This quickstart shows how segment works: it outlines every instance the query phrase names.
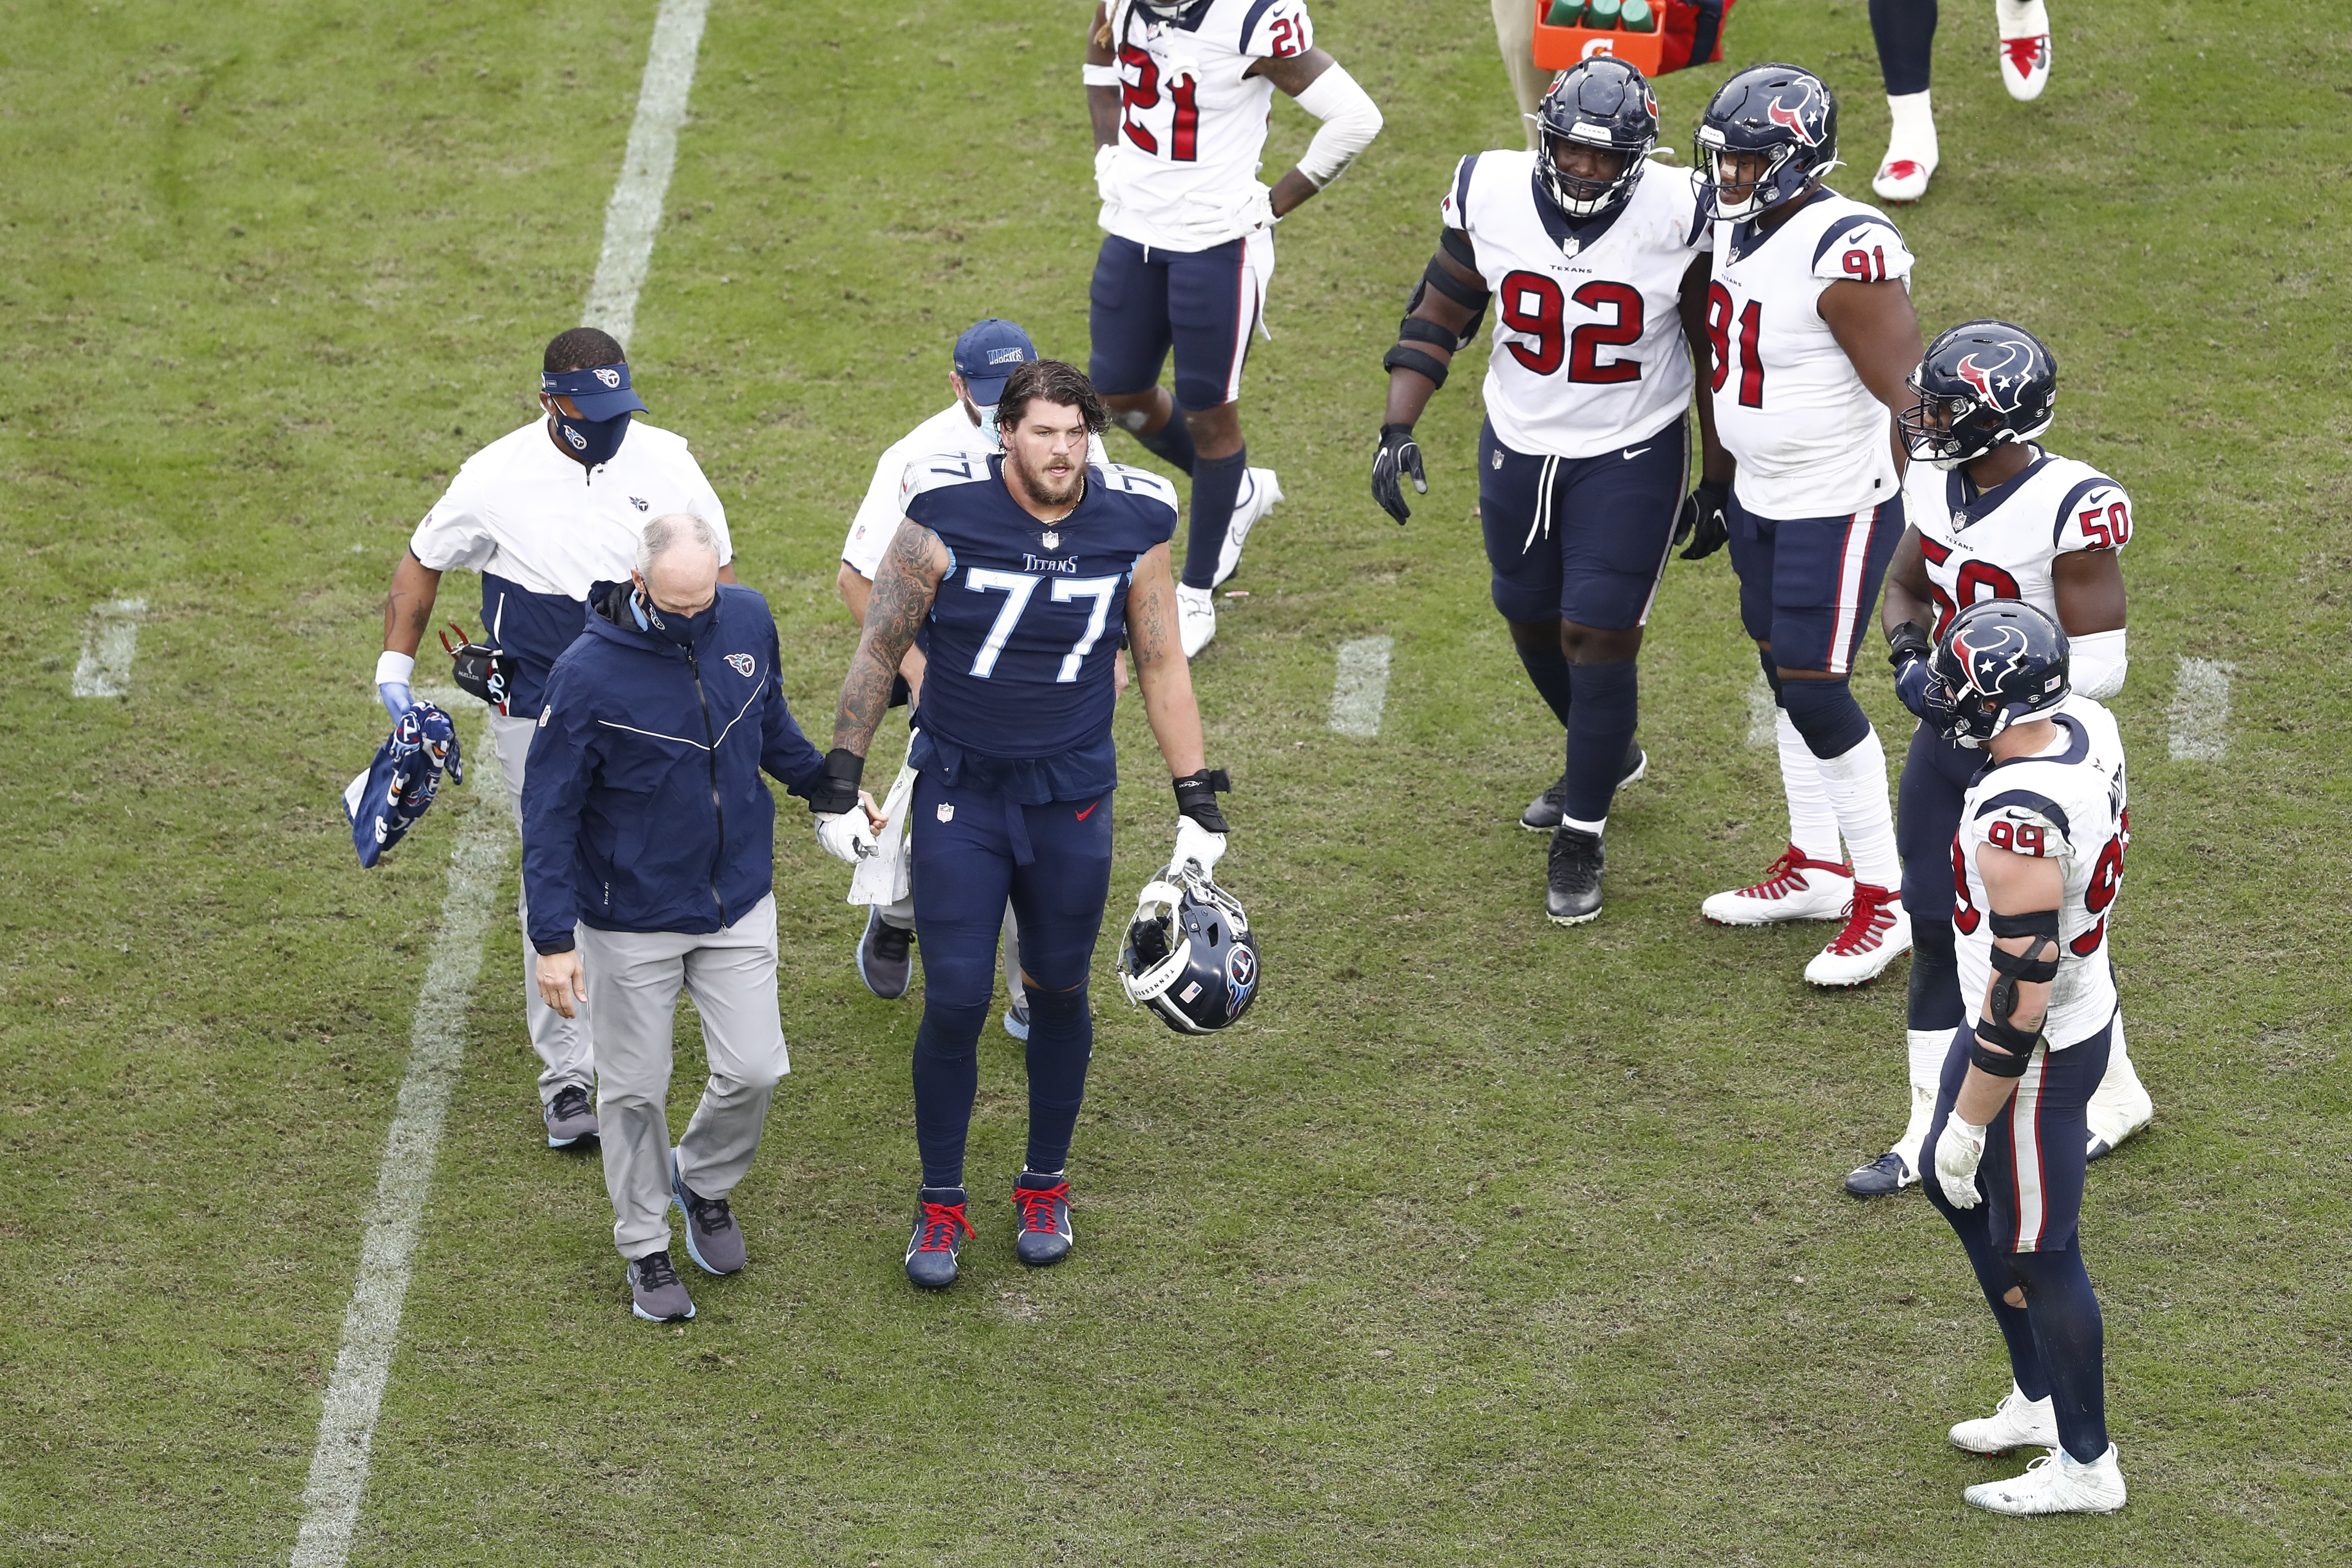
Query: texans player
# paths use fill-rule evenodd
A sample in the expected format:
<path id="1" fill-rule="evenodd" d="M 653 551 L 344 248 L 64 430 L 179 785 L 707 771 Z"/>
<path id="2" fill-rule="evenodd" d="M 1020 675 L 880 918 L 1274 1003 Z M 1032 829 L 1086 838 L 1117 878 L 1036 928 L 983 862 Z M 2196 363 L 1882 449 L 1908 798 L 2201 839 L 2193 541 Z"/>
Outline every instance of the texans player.
<path id="1" fill-rule="evenodd" d="M 1696 247 L 1694 186 L 1676 174 L 1643 177 L 1657 138 L 1656 99 L 1639 70 L 1602 55 L 1559 75 L 1536 115 L 1541 152 L 1490 151 L 1461 159 L 1441 205 L 1441 238 L 1386 359 L 1389 397 L 1371 477 L 1374 498 L 1402 524 L 1410 515 L 1400 479 L 1428 492 L 1413 426 L 1492 301 L 1497 309 L 1476 471 L 1492 595 L 1532 684 L 1565 727 L 1566 770 L 1520 816 L 1522 827 L 1551 833 L 1545 910 L 1554 922 L 1574 925 L 1601 910 L 1604 828 L 1614 791 L 1643 774 L 1647 760 L 1636 742 L 1638 653 L 1683 500 L 1687 461 L 1684 420 L 1695 381 L 1686 338 L 1702 342 L 1709 260 Z"/>
<path id="2" fill-rule="evenodd" d="M 2121 690 L 2127 668 L 2125 587 L 2118 555 L 2135 529 L 2129 496 L 2108 476 L 2033 444 L 2053 419 L 2058 377 L 2050 350 L 2030 331 L 2004 321 L 1979 320 L 1950 328 L 1931 343 L 1910 382 L 1916 400 L 1899 423 L 1913 462 L 1906 478 L 1908 529 L 1890 565 L 1882 616 L 1899 695 L 1922 721 L 1913 734 L 1898 792 L 1897 833 L 1905 861 L 1903 896 L 1914 933 L 1907 1018 L 1911 1104 L 1910 1121 L 1889 1152 L 1847 1175 L 1846 1189 L 1859 1197 L 1888 1194 L 1921 1178 L 1920 1156 L 1947 1045 L 1965 1016 L 1954 952 L 1949 847 L 1961 825 L 1961 799 L 1982 765 L 1981 752 L 1942 737 L 1928 721 L 1932 649 L 1962 608 L 1989 600 L 2021 600 L 2053 618 L 2068 635 L 2073 690 L 2103 700 Z M 2098 1158 L 2148 1122 L 2153 1108 L 2128 1059 L 2118 1016 L 2108 1067 L 2089 1105 L 2087 1158 Z"/>
<path id="3" fill-rule="evenodd" d="M 920 630 L 929 650 L 919 723 L 908 761 L 919 772 L 910 808 L 914 912 L 928 982 L 912 1068 L 923 1182 L 905 1268 L 914 1285 L 939 1289 L 954 1282 L 961 1242 L 971 1235 L 962 1161 L 977 1083 L 976 1047 L 991 1005 L 999 925 L 1008 894 L 1018 913 L 1021 965 L 1029 1007 L 1029 1150 L 1013 1194 L 1021 1213 L 1015 1253 L 1027 1265 L 1057 1263 L 1072 1245 L 1066 1164 L 1093 1041 L 1087 981 L 1108 890 L 1116 763 L 1112 672 L 1123 632 L 1130 641 L 1149 721 L 1171 769 L 1180 817 L 1174 862 L 1214 866 L 1227 832 L 1215 799 L 1225 775 L 1206 770 L 1199 713 L 1180 640 L 1169 544 L 1176 516 L 1172 486 L 1138 468 L 1085 464 L 1087 437 L 1108 422 L 1103 403 L 1076 367 L 1050 360 L 1024 364 L 1009 378 L 997 408 L 1001 456 L 950 455 L 908 467 L 899 529 L 881 564 L 840 704 L 817 811 L 856 799 L 864 760 L 908 647 Z"/>
<path id="4" fill-rule="evenodd" d="M 1890 203 L 1912 203 L 1923 198 L 1940 157 L 1929 89 L 1932 45 L 1938 20 L 1937 0 L 1869 0 L 1869 15 L 1890 112 L 1890 146 L 1872 181 L 1874 193 Z M 2051 27 L 2045 0 L 1994 0 L 2000 76 L 2011 99 L 2025 102 L 2038 98 L 2047 83 L 2052 61 Z"/>
<path id="5" fill-rule="evenodd" d="M 2002 1514 L 2115 1511 L 2127 1494 L 2105 1418 L 2103 1318 L 2079 1246 L 2078 1221 L 2085 1174 L 2086 1107 L 2109 1058 L 2118 1005 L 2107 940 L 2123 873 L 2127 784 L 2117 725 L 2104 706 L 2071 692 L 2067 636 L 2032 605 L 2002 599 L 1960 610 L 1931 656 L 1926 705 L 1941 737 L 1990 759 L 1967 792 L 1950 852 L 1960 984 L 1970 1019 L 1950 1037 L 1928 1138 L 1936 1173 L 1927 1196 L 1955 1228 L 2007 1345 L 2015 1381 L 1991 1416 L 1954 1425 L 1949 1440 L 1967 1451 L 1992 1456 L 2029 1444 L 2053 1450 L 2014 1479 L 1967 1487 L 1967 1502 Z"/>
<path id="6" fill-rule="evenodd" d="M 1909 945 L 1883 746 L 1848 683 L 1889 560 L 1903 532 L 1903 452 L 1894 416 L 1910 405 L 1906 379 L 1920 359 L 1920 332 L 1906 286 L 1914 258 L 1885 216 L 1821 184 L 1836 159 L 1836 100 L 1816 75 L 1778 63 L 1739 71 L 1714 95 L 1696 135 L 1715 253 L 1706 321 L 1712 371 L 1700 390 L 1702 428 L 1718 436 L 1686 516 L 1694 553 L 1706 554 L 1727 538 L 1740 586 L 1740 615 L 1777 698 L 1780 761 L 1790 818 L 1790 846 L 1759 883 L 1705 900 L 1703 913 L 1717 923 L 1746 925 L 1796 920 L 1840 921 L 1839 932 L 1806 965 L 1805 979 L 1822 986 L 1851 986 L 1872 979 Z M 1842 836 L 1853 866 L 1840 863 Z"/>
<path id="7" fill-rule="evenodd" d="M 1304 0 L 1113 0 L 1097 6 L 1083 72 L 1093 128 L 1103 242 L 1091 285 L 1091 377 L 1114 417 L 1150 450 L 1192 477 L 1188 548 L 1179 595 L 1183 654 L 1192 658 L 1214 637 L 1213 586 L 1234 574 L 1250 529 L 1282 495 L 1271 468 L 1250 469 L 1236 406 L 1244 365 L 1274 268 L 1273 225 L 1335 180 L 1379 133 L 1382 116 L 1368 95 L 1315 39 Z M 1299 162 L 1269 188 L 1256 177 L 1276 87 L 1322 122 Z M 1174 398 L 1158 381 L 1173 349 Z"/>

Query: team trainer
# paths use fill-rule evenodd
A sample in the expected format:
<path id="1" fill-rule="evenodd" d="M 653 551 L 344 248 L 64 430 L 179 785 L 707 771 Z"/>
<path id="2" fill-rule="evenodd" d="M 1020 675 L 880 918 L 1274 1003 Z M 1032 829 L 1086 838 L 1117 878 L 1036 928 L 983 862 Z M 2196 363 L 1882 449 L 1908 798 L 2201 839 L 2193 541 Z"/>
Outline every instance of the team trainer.
<path id="1" fill-rule="evenodd" d="M 380 696 L 395 718 L 409 703 L 415 656 L 430 621 L 442 573 L 463 566 L 481 574 L 483 641 L 503 652 L 509 700 L 489 716 L 510 804 L 520 823 L 526 758 L 551 666 L 581 632 L 590 599 L 629 578 L 640 533 L 650 518 L 684 511 L 706 520 L 718 542 L 721 582 L 734 582 L 724 510 L 681 437 L 632 419 L 646 407 L 634 393 L 621 344 L 604 331 L 580 327 L 562 333 L 547 345 L 538 395 L 545 416 L 508 434 L 471 457 L 415 531 L 392 581 L 385 605 L 384 647 L 375 676 Z M 586 1026 L 548 1006 L 535 987 L 526 954 L 525 992 L 530 1038 L 544 1067 L 538 1086 L 550 1148 L 565 1147 L 599 1133 L 592 1101 L 594 1069 Z M 518 909 L 526 934 L 530 924 L 526 896 Z"/>

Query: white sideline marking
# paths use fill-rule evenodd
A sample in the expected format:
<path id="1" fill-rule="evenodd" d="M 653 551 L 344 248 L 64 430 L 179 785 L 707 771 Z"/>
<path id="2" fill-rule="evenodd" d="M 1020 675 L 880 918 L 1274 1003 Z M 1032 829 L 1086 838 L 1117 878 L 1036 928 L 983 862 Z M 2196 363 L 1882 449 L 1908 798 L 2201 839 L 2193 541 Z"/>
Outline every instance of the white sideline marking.
<path id="1" fill-rule="evenodd" d="M 675 160 L 677 132 L 685 117 L 709 0 L 664 0 L 656 21 L 635 114 L 627 142 L 623 168 L 608 205 L 602 250 L 583 315 L 586 323 L 607 331 L 625 346 L 633 334 L 635 309 L 646 274 Z"/>
<path id="2" fill-rule="evenodd" d="M 2180 660 L 2175 694 L 2170 710 L 2169 756 L 2176 761 L 2220 761 L 2230 748 L 2227 729 L 2231 703 L 2231 680 L 2235 666 L 2228 662 L 2185 658 Z"/>
<path id="3" fill-rule="evenodd" d="M 1747 693 L 1748 718 L 1746 742 L 1751 748 L 1776 748 L 1778 742 L 1776 710 L 1777 706 L 1771 688 L 1763 672 L 1759 668 Z"/>
<path id="4" fill-rule="evenodd" d="M 146 614 L 147 603 L 140 597 L 102 602 L 93 606 L 71 685 L 73 695 L 79 698 L 121 698 L 128 695 L 131 668 L 134 660 L 139 623 Z"/>
<path id="5" fill-rule="evenodd" d="M 1329 708 L 1329 729 L 1341 733 L 1364 737 L 1377 737 L 1381 724 L 1393 638 L 1384 636 L 1351 640 L 1341 645 L 1338 656 L 1337 673 Z"/>

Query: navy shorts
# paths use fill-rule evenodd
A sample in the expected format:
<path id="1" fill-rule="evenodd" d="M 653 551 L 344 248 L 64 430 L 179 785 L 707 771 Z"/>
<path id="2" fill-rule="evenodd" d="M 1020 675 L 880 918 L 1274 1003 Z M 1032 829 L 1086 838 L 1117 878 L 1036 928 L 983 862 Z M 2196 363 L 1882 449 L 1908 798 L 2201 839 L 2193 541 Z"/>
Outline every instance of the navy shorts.
<path id="1" fill-rule="evenodd" d="M 1906 522 L 1901 496 L 1846 516 L 1785 520 L 1765 519 L 1744 509 L 1734 492 L 1727 511 L 1732 563 L 1740 583 L 1740 613 L 1748 637 L 1769 646 L 1780 668 L 1848 676 L 1879 595 L 1885 574 Z"/>
<path id="2" fill-rule="evenodd" d="M 1897 847 L 1903 858 L 1902 906 L 1914 919 L 1951 920 L 1957 895 L 1952 847 L 1959 827 L 1966 791 L 1990 759 L 1986 752 L 1947 742 L 1930 726 L 1921 722 L 1916 727 L 1900 778 L 1896 816 Z"/>
<path id="3" fill-rule="evenodd" d="M 1144 393 L 1155 386 L 1172 347 L 1175 363 L 1174 395 L 1181 407 L 1194 412 L 1234 402 L 1239 395 L 1242 373 L 1273 269 L 1272 237 L 1262 233 L 1192 253 L 1152 248 L 1117 236 L 1105 237 L 1091 283 L 1089 378 L 1101 395 Z"/>
<path id="4" fill-rule="evenodd" d="M 2115 1026 L 2113 1020 L 2095 1035 L 2059 1050 L 2039 1045 L 2014 1093 L 1989 1126 L 1977 1183 L 1988 1211 L 1990 1247 L 1997 1252 L 2063 1252 L 2075 1244 L 2087 1165 L 2087 1104 L 2107 1068 Z M 1930 1165 L 1922 1177 L 1937 1207 L 1948 1206 L 1932 1165 L 1933 1152 L 1969 1068 L 1974 1030 L 1966 1025 L 1956 1032 L 1943 1068 L 1935 1110 L 1923 1157 Z"/>
<path id="5" fill-rule="evenodd" d="M 1112 802 L 1110 791 L 1095 799 L 1021 805 L 994 789 L 948 785 L 933 771 L 919 773 L 910 807 L 910 854 L 915 919 L 928 994 L 946 1005 L 986 1004 L 994 994 L 999 936 L 1008 896 L 1017 917 L 1021 966 L 1041 990 L 1066 990 L 1087 984 L 1108 894 L 1112 844 Z"/>
<path id="6" fill-rule="evenodd" d="M 1679 419 L 1645 442 L 1580 459 L 1520 454 L 1500 444 L 1490 421 L 1482 426 L 1478 460 L 1480 522 L 1492 573 L 1491 595 L 1497 611 L 1513 623 L 1543 623 L 1558 618 L 1602 631 L 1643 626 L 1664 571 L 1686 474 L 1685 428 Z"/>

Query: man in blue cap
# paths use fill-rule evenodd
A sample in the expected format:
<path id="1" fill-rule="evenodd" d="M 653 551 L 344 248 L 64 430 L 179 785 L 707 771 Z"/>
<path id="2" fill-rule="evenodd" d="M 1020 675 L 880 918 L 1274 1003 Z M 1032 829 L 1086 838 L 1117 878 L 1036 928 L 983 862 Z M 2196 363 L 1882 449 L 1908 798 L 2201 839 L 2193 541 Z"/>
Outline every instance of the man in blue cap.
<path id="1" fill-rule="evenodd" d="M 559 334 L 546 347 L 539 391 L 543 416 L 496 440 L 470 458 L 418 526 L 394 573 L 385 603 L 383 650 L 374 677 L 381 700 L 395 718 L 410 705 L 415 657 L 430 620 L 442 573 L 463 566 L 481 574 L 481 641 L 497 650 L 508 697 L 488 716 L 510 802 L 519 824 L 527 754 L 553 661 L 583 632 L 590 598 L 630 579 L 640 536 L 649 520 L 676 512 L 705 519 L 719 540 L 720 581 L 735 582 L 723 508 L 681 437 L 634 419 L 647 407 L 634 392 L 622 345 L 606 332 L 583 326 Z M 591 1039 L 583 1020 L 562 1016 L 539 994 L 527 945 L 524 983 L 529 1034 L 544 1068 L 538 1082 L 549 1147 L 561 1149 L 597 1136 Z"/>
<path id="2" fill-rule="evenodd" d="M 836 585 L 841 597 L 862 627 L 878 566 L 902 520 L 901 488 L 909 463 L 940 455 L 983 458 L 999 450 L 995 412 L 1007 379 L 1015 369 L 1040 357 L 1029 334 L 1015 322 L 992 318 L 977 321 L 958 338 L 948 383 L 956 401 L 919 425 L 883 453 L 845 541 Z M 857 970 L 869 989 L 887 1001 L 904 997 L 911 983 L 914 912 L 911 896 L 872 905 L 857 952 Z M 1026 995 L 1020 982 L 1016 929 L 1009 902 L 1002 947 L 1009 1002 L 1003 1026 L 1016 1038 L 1027 1038 Z M 919 704 L 926 658 L 921 648 L 909 647 L 900 667 L 903 689 L 894 695 L 894 703 Z M 1087 464 L 1098 467 L 1109 462 L 1099 434 L 1088 436 Z M 886 832 L 886 843 L 897 843 L 898 826 Z M 1116 672 L 1123 689 L 1126 668 L 1122 658 Z"/>

